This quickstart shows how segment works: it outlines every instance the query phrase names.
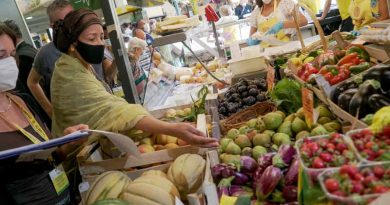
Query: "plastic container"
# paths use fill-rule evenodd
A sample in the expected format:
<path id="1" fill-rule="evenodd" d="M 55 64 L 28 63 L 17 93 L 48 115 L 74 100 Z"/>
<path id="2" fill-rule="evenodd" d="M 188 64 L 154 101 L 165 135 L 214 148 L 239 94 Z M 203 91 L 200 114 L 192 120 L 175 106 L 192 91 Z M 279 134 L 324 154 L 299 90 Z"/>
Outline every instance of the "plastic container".
<path id="1" fill-rule="evenodd" d="M 318 178 L 318 175 L 325 171 L 329 169 L 336 168 L 338 167 L 330 167 L 318 169 L 314 168 L 310 168 L 306 166 L 301 156 L 300 148 L 302 144 L 304 139 L 301 139 L 297 141 L 296 144 L 297 153 L 299 157 L 301 165 L 303 168 L 304 172 L 306 172 L 310 177 L 312 181 L 313 182 L 317 182 Z M 310 137 L 310 139 L 316 141 L 320 139 L 326 139 L 331 137 L 328 135 L 324 135 L 320 136 Z M 344 137 L 342 134 L 342 139 L 347 143 L 348 147 L 353 153 L 356 159 L 357 164 L 358 162 L 358 158 L 356 154 L 357 153 L 353 151 L 351 146 L 346 142 Z"/>
<path id="2" fill-rule="evenodd" d="M 326 170 L 318 176 L 318 180 L 322 189 L 326 195 L 328 199 L 341 204 L 367 204 L 381 195 L 382 194 L 377 194 L 357 195 L 352 195 L 344 197 L 335 195 L 327 191 L 326 187 L 325 186 L 325 180 L 331 176 L 332 176 L 338 172 L 340 168 L 332 168 Z M 374 163 L 357 166 L 360 171 L 362 168 L 371 167 L 378 165 L 383 165 L 387 170 L 390 166 L 390 162 L 378 162 Z"/>
<path id="3" fill-rule="evenodd" d="M 356 147 L 354 143 L 354 141 L 351 136 L 352 135 L 356 133 L 360 132 L 364 130 L 365 130 L 369 129 L 367 128 L 363 129 L 360 129 L 352 130 L 346 133 L 344 136 L 345 141 L 346 141 L 356 154 L 360 162 L 361 161 L 363 163 L 374 163 L 383 162 L 381 161 L 371 161 L 365 158 L 361 155 L 359 150 Z"/>

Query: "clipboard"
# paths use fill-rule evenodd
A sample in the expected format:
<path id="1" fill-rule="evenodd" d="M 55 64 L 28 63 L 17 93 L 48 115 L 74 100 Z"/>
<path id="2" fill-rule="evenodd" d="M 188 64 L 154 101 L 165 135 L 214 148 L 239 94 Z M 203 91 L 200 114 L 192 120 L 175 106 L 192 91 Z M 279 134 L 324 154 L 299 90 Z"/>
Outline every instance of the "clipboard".
<path id="1" fill-rule="evenodd" d="M 82 131 L 77 131 L 68 135 L 47 141 L 37 144 L 32 144 L 8 150 L 0 151 L 0 160 L 2 160 L 13 157 L 18 156 L 21 158 L 16 161 L 20 161 L 22 158 L 24 162 L 28 159 L 37 158 L 47 158 L 56 148 L 58 146 L 87 137 L 94 133 L 106 136 L 121 152 L 129 153 L 133 156 L 137 158 L 142 157 L 136 146 L 133 140 L 128 137 L 121 134 L 104 131 L 96 130 L 80 130 Z"/>

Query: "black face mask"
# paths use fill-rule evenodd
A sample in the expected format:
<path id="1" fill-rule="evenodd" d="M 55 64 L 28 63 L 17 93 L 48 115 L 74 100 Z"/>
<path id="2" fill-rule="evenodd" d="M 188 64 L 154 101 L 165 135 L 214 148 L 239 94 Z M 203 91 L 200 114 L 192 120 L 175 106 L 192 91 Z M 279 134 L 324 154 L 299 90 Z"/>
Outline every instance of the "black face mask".
<path id="1" fill-rule="evenodd" d="M 92 45 L 84 43 L 80 41 L 78 41 L 76 48 L 76 49 L 85 61 L 92 64 L 98 64 L 102 63 L 104 56 L 104 52 L 105 46 L 103 45 Z"/>

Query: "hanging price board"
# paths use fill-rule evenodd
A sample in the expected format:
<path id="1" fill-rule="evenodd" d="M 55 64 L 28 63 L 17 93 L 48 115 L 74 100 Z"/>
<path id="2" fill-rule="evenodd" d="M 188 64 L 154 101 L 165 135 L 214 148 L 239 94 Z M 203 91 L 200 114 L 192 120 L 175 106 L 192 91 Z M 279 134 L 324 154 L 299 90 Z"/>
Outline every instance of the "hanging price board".
<path id="1" fill-rule="evenodd" d="M 305 118 L 306 123 L 310 129 L 311 128 L 314 123 L 314 105 L 313 92 L 310 90 L 306 88 L 302 88 L 302 102 Z"/>
<path id="2" fill-rule="evenodd" d="M 275 76 L 275 69 L 271 66 L 270 65 L 267 69 L 267 87 L 268 91 L 272 91 L 272 90 L 274 86 Z"/>

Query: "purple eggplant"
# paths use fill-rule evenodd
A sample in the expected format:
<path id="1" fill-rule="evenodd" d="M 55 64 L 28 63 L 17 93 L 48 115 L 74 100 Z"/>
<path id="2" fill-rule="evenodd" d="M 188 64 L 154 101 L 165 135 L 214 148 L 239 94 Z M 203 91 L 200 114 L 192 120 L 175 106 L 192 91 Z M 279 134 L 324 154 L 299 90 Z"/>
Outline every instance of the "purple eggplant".
<path id="1" fill-rule="evenodd" d="M 252 197 L 254 195 L 253 191 L 254 190 L 250 188 L 245 186 L 232 185 L 230 188 L 231 197 L 232 196 L 238 197 L 241 196 L 247 196 Z"/>
<path id="2" fill-rule="evenodd" d="M 225 164 L 216 164 L 212 169 L 212 173 L 211 171 L 214 180 L 217 182 L 223 178 L 225 178 L 233 176 L 235 172 L 235 170 L 234 166 Z"/>
<path id="3" fill-rule="evenodd" d="M 300 163 L 299 158 L 297 157 L 295 157 L 288 170 L 284 177 L 284 184 L 287 185 L 293 185 L 297 183 L 298 179 L 298 174 Z"/>
<path id="4" fill-rule="evenodd" d="M 226 165 L 225 169 L 223 169 L 221 173 L 223 178 L 227 178 L 233 176 L 236 171 L 235 167 L 234 166 L 234 165 L 229 164 L 227 165 Z"/>
<path id="5" fill-rule="evenodd" d="M 257 166 L 256 159 L 255 161 L 252 157 L 246 156 L 241 156 L 241 164 L 240 171 L 247 172 L 251 172 L 255 171 L 255 170 Z"/>
<path id="6" fill-rule="evenodd" d="M 258 163 L 259 167 L 260 167 L 264 169 L 271 165 L 272 165 L 272 159 L 275 154 L 276 153 L 268 153 L 262 156 L 258 159 Z"/>
<path id="7" fill-rule="evenodd" d="M 232 176 L 231 177 L 225 178 L 223 178 L 219 183 L 217 189 L 217 191 L 219 199 L 220 199 L 222 195 L 225 195 L 230 196 L 230 191 L 229 191 L 230 189 L 232 180 L 236 177 Z"/>
<path id="8" fill-rule="evenodd" d="M 261 176 L 263 173 L 265 169 L 266 168 L 258 167 L 257 168 L 254 173 L 253 172 L 252 178 L 254 182 L 260 180 Z"/>
<path id="9" fill-rule="evenodd" d="M 235 172 L 233 182 L 232 180 L 232 184 L 237 185 L 244 185 L 248 183 L 249 181 L 249 177 L 247 175 L 240 172 Z"/>
<path id="10" fill-rule="evenodd" d="M 283 144 L 279 149 L 277 154 L 273 157 L 272 161 L 273 165 L 278 167 L 281 168 L 289 166 L 296 154 L 296 151 L 294 147 L 288 144 Z"/>
<path id="11" fill-rule="evenodd" d="M 283 196 L 287 203 L 288 202 L 296 202 L 298 199 L 297 187 L 295 186 L 284 186 L 283 189 Z"/>
<path id="12" fill-rule="evenodd" d="M 259 181 L 256 182 L 256 192 L 257 198 L 261 200 L 265 200 L 275 189 L 277 185 L 282 178 L 283 176 L 282 172 L 279 167 L 272 166 L 268 166 L 265 170 L 261 177 Z"/>

